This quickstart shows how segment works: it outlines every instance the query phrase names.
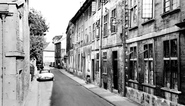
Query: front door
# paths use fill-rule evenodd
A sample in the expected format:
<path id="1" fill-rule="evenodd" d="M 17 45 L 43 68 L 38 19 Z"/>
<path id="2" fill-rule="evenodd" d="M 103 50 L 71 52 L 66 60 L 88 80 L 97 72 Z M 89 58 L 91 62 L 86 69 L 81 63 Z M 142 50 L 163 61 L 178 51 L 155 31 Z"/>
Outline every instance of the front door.
<path id="1" fill-rule="evenodd" d="M 92 59 L 92 79 L 94 82 L 95 78 L 95 74 L 94 67 L 95 63 L 94 65 L 94 59 Z"/>
<path id="2" fill-rule="evenodd" d="M 112 58 L 113 62 L 113 79 L 114 89 L 118 89 L 118 62 L 117 55 L 117 51 L 113 51 L 112 55 L 113 59 Z"/>

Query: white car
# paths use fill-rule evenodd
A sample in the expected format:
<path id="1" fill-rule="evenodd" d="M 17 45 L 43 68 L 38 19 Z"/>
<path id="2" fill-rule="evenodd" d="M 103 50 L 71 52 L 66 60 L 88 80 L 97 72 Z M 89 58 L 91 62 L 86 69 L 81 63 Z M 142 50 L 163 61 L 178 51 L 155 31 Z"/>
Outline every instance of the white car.
<path id="1" fill-rule="evenodd" d="M 49 71 L 51 70 L 45 70 L 47 69 L 40 71 L 40 73 L 38 75 L 37 81 L 53 81 L 54 79 L 54 74 Z"/>

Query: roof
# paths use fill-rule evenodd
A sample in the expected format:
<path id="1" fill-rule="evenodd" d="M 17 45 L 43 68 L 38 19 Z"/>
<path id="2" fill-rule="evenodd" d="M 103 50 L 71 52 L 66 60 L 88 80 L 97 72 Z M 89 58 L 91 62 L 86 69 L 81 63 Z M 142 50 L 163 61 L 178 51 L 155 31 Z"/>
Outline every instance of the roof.
<path id="1" fill-rule="evenodd" d="M 50 42 L 46 42 L 43 47 L 44 50 L 47 46 L 48 46 Z"/>
<path id="2" fill-rule="evenodd" d="M 52 40 L 52 41 L 54 44 L 59 42 L 60 40 L 63 36 L 64 35 L 56 35 L 58 36 L 54 36 Z"/>
<path id="3" fill-rule="evenodd" d="M 81 7 L 77 12 L 74 17 L 70 20 L 72 23 L 75 23 L 76 21 L 80 16 L 81 14 L 82 16 L 82 14 L 92 2 L 94 0 L 86 0 Z"/>
<path id="4" fill-rule="evenodd" d="M 44 50 L 45 51 L 47 51 L 54 52 L 55 48 L 54 49 L 54 44 L 51 42 L 49 42 L 47 46 Z"/>

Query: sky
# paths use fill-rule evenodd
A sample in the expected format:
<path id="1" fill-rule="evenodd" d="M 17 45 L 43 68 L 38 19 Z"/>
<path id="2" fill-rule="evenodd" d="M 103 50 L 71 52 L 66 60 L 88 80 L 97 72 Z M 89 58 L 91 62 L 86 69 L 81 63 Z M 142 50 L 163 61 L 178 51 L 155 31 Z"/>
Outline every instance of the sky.
<path id="1" fill-rule="evenodd" d="M 57 35 L 61 35 L 65 34 L 68 23 L 73 17 L 80 8 L 81 4 L 80 2 L 85 1 L 83 0 L 50 0 L 30 0 L 29 3 L 30 10 L 31 8 L 35 8 L 34 9 L 41 12 L 42 16 L 46 19 L 46 23 L 49 24 L 49 30 L 46 34 L 46 39 L 48 42 L 52 40 L 53 37 Z"/>

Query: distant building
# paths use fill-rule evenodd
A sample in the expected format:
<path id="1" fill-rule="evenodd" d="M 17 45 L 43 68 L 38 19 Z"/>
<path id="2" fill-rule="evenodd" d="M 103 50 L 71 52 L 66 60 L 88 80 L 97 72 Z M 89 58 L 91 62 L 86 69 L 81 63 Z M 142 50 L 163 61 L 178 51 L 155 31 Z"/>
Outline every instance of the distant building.
<path id="1" fill-rule="evenodd" d="M 56 36 L 53 38 L 53 42 L 55 46 L 55 67 L 59 68 L 63 68 L 65 66 L 65 62 L 66 50 L 66 36 L 64 35 L 58 35 L 60 36 Z"/>
<path id="2" fill-rule="evenodd" d="M 49 42 L 45 49 L 43 51 L 43 62 L 45 66 L 48 66 L 54 63 L 55 61 L 55 48 L 53 43 L 51 42 Z"/>

